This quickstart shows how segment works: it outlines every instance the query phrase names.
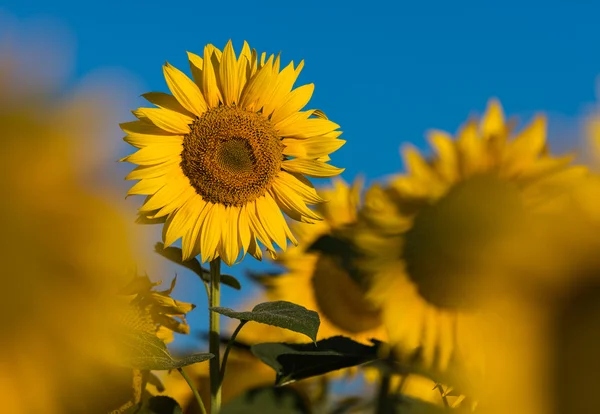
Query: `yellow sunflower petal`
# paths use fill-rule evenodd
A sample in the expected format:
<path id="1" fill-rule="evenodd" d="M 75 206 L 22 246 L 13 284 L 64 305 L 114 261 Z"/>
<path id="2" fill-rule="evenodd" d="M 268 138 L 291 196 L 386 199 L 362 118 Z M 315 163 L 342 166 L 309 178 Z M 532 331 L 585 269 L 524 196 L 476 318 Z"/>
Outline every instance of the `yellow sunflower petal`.
<path id="1" fill-rule="evenodd" d="M 475 122 L 468 122 L 460 132 L 456 144 L 458 150 L 460 162 L 461 172 L 464 176 L 469 176 L 484 169 L 487 164 L 487 158 L 484 149 L 484 143 L 480 138 L 477 130 L 477 126 Z"/>
<path id="2" fill-rule="evenodd" d="M 217 55 L 218 50 L 212 45 L 207 45 L 204 49 L 204 67 L 202 72 L 203 78 L 202 84 L 203 88 L 203 92 L 207 105 L 211 108 L 218 107 L 219 103 L 223 101 L 223 99 L 217 83 L 216 73 L 219 68 L 219 59 Z"/>
<path id="3" fill-rule="evenodd" d="M 137 148 L 143 148 L 152 145 L 157 145 L 164 144 L 168 145 L 172 144 L 174 145 L 181 144 L 183 140 L 183 136 L 177 135 L 146 135 L 137 134 L 133 135 L 124 136 L 123 140 L 133 146 Z"/>
<path id="4" fill-rule="evenodd" d="M 196 208 L 197 217 L 193 223 L 185 234 L 182 239 L 182 258 L 191 258 L 200 254 L 201 246 L 199 242 L 202 227 L 208 211 L 208 204 L 199 202 Z"/>
<path id="5" fill-rule="evenodd" d="M 207 104 L 201 92 L 196 84 L 185 74 L 168 63 L 163 66 L 163 72 L 169 88 L 175 97 L 181 104 L 185 108 L 190 112 L 200 117 L 207 109 Z"/>
<path id="6" fill-rule="evenodd" d="M 481 121 L 481 133 L 484 137 L 499 136 L 504 135 L 505 131 L 505 123 L 504 114 L 500 102 L 496 99 L 491 99 L 488 103 L 486 111 Z"/>
<path id="7" fill-rule="evenodd" d="M 292 62 L 282 70 L 277 76 L 277 81 L 270 100 L 266 102 L 263 108 L 263 113 L 267 116 L 271 115 L 275 109 L 281 106 L 284 102 L 284 98 L 291 92 L 293 85 L 297 78 L 298 73 L 294 68 L 293 62 Z"/>
<path id="8" fill-rule="evenodd" d="M 441 176 L 448 182 L 454 182 L 458 177 L 458 164 L 459 162 L 455 146 L 450 135 L 442 131 L 433 130 L 428 133 L 428 139 L 430 143 L 435 149 L 438 156 L 434 163 Z"/>
<path id="9" fill-rule="evenodd" d="M 324 202 L 324 199 L 320 197 L 313 185 L 305 177 L 300 174 L 281 171 L 275 179 L 278 185 L 285 185 L 292 191 L 299 194 L 307 202 L 311 204 L 316 204 Z"/>
<path id="10" fill-rule="evenodd" d="M 201 237 L 200 241 L 201 245 L 201 253 L 202 262 L 212 261 L 216 256 L 217 249 L 220 243 L 222 235 L 221 234 L 221 227 L 225 221 L 225 206 L 218 204 L 208 203 L 207 215 L 202 226 Z"/>
<path id="11" fill-rule="evenodd" d="M 254 236 L 250 239 L 250 243 L 248 249 L 248 253 L 254 257 L 259 260 L 262 260 L 262 252 Z"/>
<path id="12" fill-rule="evenodd" d="M 203 59 L 199 56 L 191 52 L 187 52 L 189 64 L 193 79 L 200 91 L 204 91 L 203 84 L 203 73 L 202 73 L 204 65 L 203 64 Z"/>
<path id="13" fill-rule="evenodd" d="M 167 184 L 163 176 L 154 178 L 143 179 L 138 182 L 134 185 L 128 190 L 127 195 L 150 195 L 155 193 L 161 188 Z"/>
<path id="14" fill-rule="evenodd" d="M 305 217 L 317 221 L 322 220 L 322 217 L 317 213 L 309 209 L 301 197 L 296 193 L 292 191 L 286 186 L 275 181 L 273 186 L 270 192 L 278 205 L 285 206 L 288 211 L 296 213 L 289 216 L 297 220 L 298 215 L 300 218 Z"/>
<path id="15" fill-rule="evenodd" d="M 327 155 L 336 151 L 343 146 L 346 141 L 320 136 L 321 137 L 316 137 L 304 139 L 286 138 L 282 140 L 283 146 L 284 144 L 283 154 L 288 156 L 306 158 L 318 158 Z"/>
<path id="16" fill-rule="evenodd" d="M 166 162 L 161 163 L 152 165 L 140 165 L 133 169 L 125 178 L 127 180 L 136 180 L 144 178 L 153 178 L 173 172 L 180 169 L 179 168 L 177 160 L 173 159 Z"/>
<path id="17" fill-rule="evenodd" d="M 281 226 L 281 222 L 285 222 L 274 200 L 268 193 L 256 199 L 256 216 L 269 239 L 274 241 L 280 248 L 285 249 L 286 245 L 286 237 L 284 228 Z"/>
<path id="18" fill-rule="evenodd" d="M 156 194 L 148 198 L 148 199 L 140 209 L 143 212 L 148 212 L 157 211 L 151 215 L 151 218 L 159 218 L 168 215 L 184 204 L 195 195 L 194 189 L 188 186 L 182 185 L 172 185 L 161 188 Z"/>
<path id="19" fill-rule="evenodd" d="M 296 159 L 286 160 L 282 163 L 282 167 L 285 171 L 300 173 L 312 177 L 332 177 L 338 175 L 346 169 L 332 166 L 328 164 L 319 161 L 306 159 L 294 158 Z"/>
<path id="20" fill-rule="evenodd" d="M 306 84 L 295 89 L 282 99 L 281 103 L 274 111 L 271 120 L 275 125 L 289 116 L 305 107 L 310 100 L 314 91 L 314 84 Z"/>
<path id="21" fill-rule="evenodd" d="M 177 112 L 162 108 L 140 108 L 136 111 L 133 111 L 134 115 L 138 116 L 139 115 L 147 118 L 155 125 L 166 131 L 176 134 L 188 134 L 190 130 L 189 126 L 193 121 L 193 119 Z"/>
<path id="22" fill-rule="evenodd" d="M 120 124 L 120 128 L 128 135 L 172 135 L 170 132 L 166 131 L 151 123 L 140 120 L 135 121 L 127 122 Z"/>
<path id="23" fill-rule="evenodd" d="M 309 138 L 315 136 L 324 135 L 339 128 L 339 125 L 329 120 L 318 118 L 310 118 L 306 119 L 302 119 L 282 127 L 281 124 L 275 124 L 275 128 L 279 131 L 280 135 L 284 137 Z"/>
<path id="24" fill-rule="evenodd" d="M 169 161 L 175 157 L 178 157 L 182 150 L 182 144 L 161 144 L 159 145 L 153 145 L 145 147 L 130 155 L 120 160 L 140 165 L 151 165 L 158 164 Z"/>
<path id="25" fill-rule="evenodd" d="M 271 90 L 271 85 L 274 78 L 272 68 L 272 59 L 268 59 L 270 60 L 249 80 L 240 97 L 240 107 L 241 107 L 249 111 L 257 111 L 261 109 L 259 103 L 264 95 Z"/>
<path id="26" fill-rule="evenodd" d="M 193 220 L 197 218 L 198 211 L 196 209 L 199 197 L 196 197 L 189 200 L 169 216 L 165 225 L 165 233 L 163 239 L 165 247 L 172 245 L 175 241 L 183 236 Z"/>
<path id="27" fill-rule="evenodd" d="M 249 219 L 245 206 L 241 206 L 240 210 L 238 224 L 239 245 L 240 245 L 243 251 L 243 256 L 247 253 L 253 236 L 251 230 Z"/>
<path id="28" fill-rule="evenodd" d="M 239 232 L 238 225 L 239 223 L 240 207 L 231 206 L 226 207 L 225 214 L 226 220 L 222 228 L 222 259 L 228 266 L 232 266 L 235 262 L 240 253 L 239 236 Z"/>
<path id="29" fill-rule="evenodd" d="M 238 101 L 239 97 L 238 70 L 238 64 L 232 44 L 231 40 L 229 40 L 224 49 L 219 68 L 220 89 L 224 100 L 224 105 L 232 105 Z"/>
<path id="30" fill-rule="evenodd" d="M 259 241 L 270 251 L 274 251 L 274 247 L 268 234 L 265 228 L 261 222 L 257 213 L 258 208 L 255 201 L 246 205 L 246 214 L 248 215 L 250 224 L 254 234 L 258 237 Z"/>
<path id="31" fill-rule="evenodd" d="M 179 101 L 172 95 L 166 93 L 158 92 L 150 92 L 141 95 L 149 102 L 159 107 L 167 109 L 178 112 L 191 118 L 194 118 L 194 114 L 189 111 L 181 105 Z"/>
<path id="32" fill-rule="evenodd" d="M 251 67 L 250 69 L 252 55 L 248 44 L 245 40 L 243 47 L 238 58 L 238 89 L 237 93 L 236 102 L 239 101 L 240 95 L 246 84 L 251 75 Z"/>
<path id="33" fill-rule="evenodd" d="M 510 174 L 531 166 L 542 152 L 545 146 L 546 136 L 546 118 L 543 116 L 537 116 L 523 131 L 522 130 L 509 145 L 503 157 L 503 162 L 506 164 Z"/>

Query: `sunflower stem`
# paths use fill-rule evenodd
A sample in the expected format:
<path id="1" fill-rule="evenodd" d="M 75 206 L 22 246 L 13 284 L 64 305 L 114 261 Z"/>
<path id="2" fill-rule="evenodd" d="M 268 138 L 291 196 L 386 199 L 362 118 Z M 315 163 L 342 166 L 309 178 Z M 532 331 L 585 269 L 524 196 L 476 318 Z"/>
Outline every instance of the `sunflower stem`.
<path id="1" fill-rule="evenodd" d="M 187 383 L 193 393 L 194 396 L 200 408 L 202 414 L 207 414 L 207 412 L 202 400 L 198 392 L 198 391 L 191 380 L 188 376 L 184 371 L 183 368 L 178 368 L 178 370 Z"/>
<path id="2" fill-rule="evenodd" d="M 221 391 L 220 368 L 220 333 L 219 314 L 209 310 L 209 352 L 215 356 L 209 360 L 211 399 L 211 414 L 219 414 L 221 406 Z M 220 258 L 216 258 L 210 262 L 210 290 L 209 307 L 220 307 Z"/>
<path id="3" fill-rule="evenodd" d="M 247 321 L 240 321 L 239 325 L 236 328 L 227 344 L 223 357 L 221 366 L 220 377 L 220 381 L 222 386 L 226 370 L 226 365 L 231 348 L 238 334 Z"/>
<path id="4" fill-rule="evenodd" d="M 390 373 L 386 372 L 382 372 L 380 385 L 377 397 L 377 403 L 376 414 L 386 414 L 390 411 L 389 408 L 389 392 L 391 381 L 391 377 Z"/>

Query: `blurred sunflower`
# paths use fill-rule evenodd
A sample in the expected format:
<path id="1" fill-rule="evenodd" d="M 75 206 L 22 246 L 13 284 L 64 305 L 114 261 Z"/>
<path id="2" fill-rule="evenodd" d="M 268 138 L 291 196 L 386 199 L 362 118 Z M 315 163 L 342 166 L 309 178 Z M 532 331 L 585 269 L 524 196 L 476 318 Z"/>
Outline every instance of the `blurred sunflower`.
<path id="1" fill-rule="evenodd" d="M 2 395 L 2 411 L 9 413 L 106 413 L 120 406 L 132 397 L 133 370 L 117 366 L 121 350 L 113 333 L 127 307 L 118 292 L 127 282 L 126 276 L 133 263 L 130 241 L 132 237 L 120 211 L 110 201 L 105 188 L 100 190 L 91 178 L 100 164 L 105 171 L 112 162 L 103 141 L 95 141 L 91 138 L 110 134 L 104 127 L 115 123 L 110 117 L 110 108 L 120 104 L 112 97 L 95 93 L 78 85 L 75 90 L 65 90 L 65 85 L 47 81 L 49 66 L 41 72 L 27 63 L 40 56 L 35 51 L 19 46 L 19 32 L 5 34 L 6 26 L 0 25 L 0 124 L 3 130 L 0 158 L 0 190 L 4 197 L 0 209 L 0 224 L 11 236 L 0 240 L 1 273 L 7 294 L 0 304 L 0 320 L 5 333 L 0 340 L 0 391 Z M 48 42 L 48 31 L 41 31 L 39 45 L 61 62 L 61 49 Z M 82 162 L 91 147 L 96 158 L 93 163 Z M 35 32 L 28 26 L 27 36 Z M 87 127 L 82 136 L 82 125 Z"/>
<path id="2" fill-rule="evenodd" d="M 356 221 L 360 198 L 361 184 L 357 181 L 351 187 L 341 179 L 335 179 L 332 187 L 319 190 L 320 195 L 329 202 L 317 206 L 316 212 L 325 219 L 315 224 L 295 223 L 291 229 L 298 235 L 299 245 L 282 254 L 276 262 L 286 267 L 288 272 L 274 276 L 266 276 L 259 279 L 267 289 L 267 296 L 270 301 L 283 300 L 299 304 L 309 309 L 317 311 L 321 319 L 318 335 L 318 340 L 338 335 L 343 335 L 362 342 L 368 342 L 372 338 L 383 340 L 383 331 L 379 309 L 367 301 L 363 289 L 356 280 L 361 278 L 352 274 L 351 261 L 354 252 L 353 245 L 333 240 L 337 231 Z"/>
<path id="3" fill-rule="evenodd" d="M 190 329 L 184 316 L 196 306 L 189 303 L 178 301 L 170 297 L 176 283 L 176 278 L 174 278 L 169 289 L 161 291 L 152 290 L 162 282 L 153 283 L 147 276 L 135 276 L 119 292 L 126 302 L 115 319 L 120 332 L 130 334 L 138 332 L 143 332 L 155 335 L 166 343 L 173 341 L 173 332 L 188 334 Z M 121 404 L 110 413 L 116 414 L 121 413 L 138 403 L 148 394 L 146 390 L 146 383 L 155 378 L 152 374 L 135 369 L 117 369 L 116 364 L 128 366 L 129 351 L 138 352 L 139 350 L 120 347 L 117 351 L 123 359 L 117 360 L 114 367 L 107 367 L 113 371 L 121 373 L 121 378 L 131 378 L 129 387 L 122 387 L 126 391 L 122 393 Z M 162 384 L 158 381 L 153 383 L 160 392 L 163 388 Z"/>
<path id="4" fill-rule="evenodd" d="M 139 120 L 121 124 L 127 142 L 140 150 L 122 160 L 139 165 L 125 178 L 138 181 L 127 194 L 149 195 L 140 210 L 141 218 L 164 222 L 163 237 L 166 247 L 182 237 L 183 260 L 200 254 L 203 262 L 220 257 L 231 266 L 241 254 L 249 253 L 259 259 L 262 255 L 257 239 L 274 255 L 273 241 L 284 250 L 288 239 L 297 244 L 280 210 L 298 221 L 313 222 L 321 218 L 306 206 L 322 201 L 306 177 L 332 177 L 344 170 L 327 164 L 329 154 L 342 146 L 345 141 L 337 139 L 340 135 L 339 126 L 326 118 L 320 110 L 301 111 L 313 94 L 314 84 L 308 84 L 291 90 L 303 66 L 303 61 L 295 68 L 293 62 L 280 71 L 280 57 L 260 55 L 245 42 L 241 52 L 237 58 L 230 40 L 222 51 L 211 45 L 205 46 L 203 58 L 188 52 L 193 81 L 168 63 L 162 68 L 171 94 L 149 93 L 143 96 L 158 108 L 141 108 L 133 112 Z"/>
<path id="5" fill-rule="evenodd" d="M 418 355 L 424 365 L 446 371 L 451 361 L 459 360 L 479 373 L 483 372 L 485 364 L 483 341 L 493 335 L 494 316 L 482 317 L 478 312 L 480 299 L 527 282 L 496 277 L 495 264 L 503 262 L 502 253 L 516 246 L 528 248 L 514 243 L 535 223 L 558 209 L 568 198 L 568 190 L 586 174 L 586 168 L 570 166 L 572 156 L 556 157 L 549 154 L 546 144 L 545 119 L 541 114 L 517 134 L 513 122 L 506 122 L 499 101 L 491 100 L 481 121 L 471 120 L 465 124 L 454 141 L 448 133 L 433 130 L 428 137 L 437 154 L 426 160 L 414 148 L 406 148 L 403 153 L 407 173 L 393 178 L 387 187 L 373 187 L 366 193 L 365 204 L 351 233 L 353 239 L 367 258 L 361 265 L 373 273 L 368 297 L 382 309 L 382 317 L 391 342 L 400 356 Z"/>
<path id="6" fill-rule="evenodd" d="M 189 334 L 189 326 L 185 318 L 186 314 L 195 308 L 193 304 L 179 301 L 170 297 L 176 283 L 176 278 L 173 279 L 169 289 L 161 291 L 155 291 L 151 289 L 162 282 L 151 282 L 147 276 L 135 276 L 121 291 L 121 295 L 132 296 L 128 307 L 130 312 L 123 315 L 123 324 L 134 329 L 140 329 L 155 334 L 166 343 L 173 341 L 173 333 Z"/>

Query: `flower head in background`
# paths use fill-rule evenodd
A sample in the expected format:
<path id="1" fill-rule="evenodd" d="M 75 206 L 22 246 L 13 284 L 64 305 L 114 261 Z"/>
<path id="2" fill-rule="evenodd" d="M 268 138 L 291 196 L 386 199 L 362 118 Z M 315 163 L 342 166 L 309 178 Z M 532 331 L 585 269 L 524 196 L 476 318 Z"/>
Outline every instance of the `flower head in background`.
<path id="1" fill-rule="evenodd" d="M 482 343 L 488 329 L 493 331 L 493 319 L 480 318 L 478 306 L 484 292 L 502 294 L 502 289 L 528 282 L 515 280 L 509 282 L 498 276 L 496 269 L 509 249 L 529 248 L 535 251 L 535 247 L 517 243 L 530 226 L 560 208 L 569 197 L 569 189 L 586 174 L 586 168 L 570 166 L 571 157 L 553 157 L 546 147 L 545 118 L 540 116 L 516 134 L 514 124 L 505 122 L 501 105 L 492 99 L 481 121 L 471 120 L 461 129 L 455 141 L 448 133 L 434 131 L 428 136 L 436 152 L 428 161 L 410 147 L 403 153 L 407 172 L 392 179 L 388 187 L 372 187 L 366 194 L 365 203 L 353 232 L 355 242 L 369 259 L 364 264 L 373 274 L 369 298 L 382 309 L 382 317 L 392 344 L 400 355 L 412 355 L 416 351 L 425 365 L 445 371 L 451 362 L 459 359 L 479 373 L 484 372 L 485 359 Z"/>
<path id="2" fill-rule="evenodd" d="M 351 272 L 354 252 L 351 245 L 335 237 L 344 227 L 356 221 L 360 200 L 361 183 L 356 181 L 351 187 L 341 179 L 336 179 L 331 187 L 320 189 L 319 194 L 329 202 L 317 206 L 316 212 L 325 219 L 315 224 L 295 223 L 291 229 L 298 235 L 299 245 L 282 254 L 276 262 L 288 270 L 280 275 L 265 277 L 259 279 L 266 288 L 269 300 L 283 300 L 299 304 L 309 309 L 317 311 L 321 319 L 318 338 L 323 339 L 338 335 L 343 335 L 359 341 L 368 343 L 371 338 L 383 339 L 384 332 L 382 327 L 379 309 L 367 301 L 362 287 Z"/>
<path id="3" fill-rule="evenodd" d="M 273 241 L 284 250 L 288 240 L 297 243 L 280 211 L 297 220 L 313 222 L 321 218 L 306 206 L 322 201 L 306 177 L 333 177 L 344 170 L 327 165 L 328 155 L 345 143 L 339 139 L 338 125 L 330 121 L 318 110 L 301 111 L 312 96 L 314 86 L 310 84 L 291 89 L 303 66 L 302 61 L 296 68 L 293 63 L 280 70 L 280 57 L 259 55 L 246 44 L 237 58 L 230 41 L 222 51 L 211 45 L 205 47 L 203 57 L 188 53 L 193 80 L 168 63 L 162 68 L 171 94 L 149 93 L 143 96 L 157 108 L 141 108 L 133 112 L 138 120 L 120 125 L 127 134 L 125 141 L 140 149 L 123 160 L 139 165 L 126 178 L 139 181 L 128 193 L 149 195 L 139 212 L 144 219 L 164 221 L 163 238 L 167 247 L 181 237 L 184 260 L 200 254 L 203 262 L 220 257 L 229 265 L 233 264 L 242 252 L 261 258 L 260 241 L 274 255 Z"/>
<path id="4" fill-rule="evenodd" d="M 123 315 L 123 322 L 124 326 L 155 334 L 166 343 L 173 341 L 173 333 L 189 334 L 190 329 L 185 318 L 186 314 L 195 308 L 195 305 L 173 299 L 171 295 L 176 283 L 176 276 L 172 281 L 168 290 L 156 291 L 152 289 L 162 282 L 151 282 L 147 276 L 135 276 L 121 291 L 121 295 L 132 296 L 128 306 L 129 311 Z"/>

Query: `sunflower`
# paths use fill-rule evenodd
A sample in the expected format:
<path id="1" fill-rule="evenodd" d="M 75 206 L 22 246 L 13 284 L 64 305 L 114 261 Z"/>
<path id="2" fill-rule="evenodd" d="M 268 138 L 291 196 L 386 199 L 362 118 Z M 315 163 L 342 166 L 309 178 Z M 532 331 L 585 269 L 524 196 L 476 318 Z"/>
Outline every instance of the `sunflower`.
<path id="1" fill-rule="evenodd" d="M 167 62 L 162 69 L 172 95 L 154 92 L 142 95 L 157 108 L 141 108 L 133 112 L 138 120 L 120 125 L 127 135 L 124 140 L 140 150 L 122 160 L 139 165 L 125 178 L 139 181 L 127 193 L 148 196 L 140 210 L 141 220 L 164 221 L 163 236 L 165 247 L 182 238 L 183 260 L 200 254 L 203 262 L 220 257 L 230 266 L 243 251 L 261 260 L 262 253 L 257 242 L 261 242 L 271 255 L 275 255 L 274 242 L 285 250 L 288 238 L 292 243 L 297 244 L 280 210 L 298 221 L 313 222 L 321 218 L 306 206 L 322 201 L 306 177 L 332 177 L 344 171 L 326 163 L 329 154 L 342 146 L 345 141 L 337 139 L 341 134 L 339 127 L 318 110 L 301 110 L 310 100 L 314 87 L 312 83 L 291 90 L 303 66 L 303 61 L 296 68 L 292 62 L 280 71 L 280 57 L 260 55 L 245 42 L 241 52 L 237 58 L 230 40 L 222 51 L 211 45 L 205 46 L 203 58 L 188 52 L 193 80 Z"/>
<path id="2" fill-rule="evenodd" d="M 339 243 L 333 246 L 328 245 L 344 227 L 354 222 L 357 217 L 361 186 L 359 182 L 350 186 L 340 179 L 333 181 L 333 186 L 319 191 L 321 195 L 329 201 L 317 207 L 317 212 L 325 219 L 315 224 L 296 223 L 293 228 L 300 241 L 299 246 L 289 250 L 276 261 L 287 268 L 287 272 L 279 275 L 260 279 L 266 287 L 269 300 L 283 300 L 296 303 L 318 312 L 322 319 L 317 338 L 322 339 L 338 335 L 344 335 L 359 341 L 366 342 L 371 338 L 382 339 L 383 334 L 379 309 L 367 301 L 362 287 L 356 282 L 357 276 L 352 273 L 348 265 L 353 252 L 351 244 Z"/>
<path id="3" fill-rule="evenodd" d="M 418 356 L 421 364 L 444 371 L 456 361 L 482 375 L 485 369 L 484 339 L 493 337 L 494 317 L 482 314 L 478 305 L 481 297 L 501 296 L 504 289 L 513 289 L 526 281 L 513 280 L 509 283 L 499 276 L 504 253 L 516 247 L 520 237 L 535 223 L 543 222 L 568 199 L 568 190 L 586 174 L 586 168 L 571 166 L 571 156 L 555 157 L 548 152 L 545 141 L 545 118 L 540 115 L 518 133 L 513 122 L 506 122 L 499 102 L 491 99 L 482 120 L 472 119 L 466 123 L 454 141 L 448 133 L 433 131 L 428 136 L 436 153 L 426 160 L 412 147 L 403 151 L 407 173 L 392 178 L 388 186 L 373 186 L 365 195 L 365 204 L 351 233 L 354 241 L 367 258 L 360 265 L 373 273 L 367 297 L 382 309 L 382 318 L 396 353 L 401 356 Z M 529 246 L 521 242 L 525 255 Z"/>

